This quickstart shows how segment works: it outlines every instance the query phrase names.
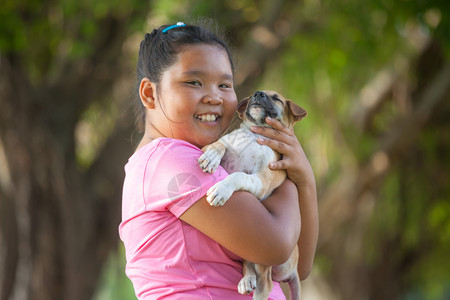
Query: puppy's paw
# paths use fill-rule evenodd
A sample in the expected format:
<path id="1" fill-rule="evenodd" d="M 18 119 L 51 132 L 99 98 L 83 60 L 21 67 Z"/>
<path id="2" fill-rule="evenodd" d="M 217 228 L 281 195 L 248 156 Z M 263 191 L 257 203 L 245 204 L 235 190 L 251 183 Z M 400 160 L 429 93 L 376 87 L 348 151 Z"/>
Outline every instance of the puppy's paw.
<path id="1" fill-rule="evenodd" d="M 209 148 L 202 154 L 198 160 L 198 162 L 203 171 L 209 173 L 214 173 L 218 166 L 219 166 L 222 156 L 215 148 L 211 147 L 212 148 Z"/>
<path id="2" fill-rule="evenodd" d="M 221 181 L 212 186 L 208 191 L 206 195 L 207 195 L 207 199 L 208 203 L 212 206 L 223 206 L 225 203 L 231 196 L 235 189 L 231 188 L 228 183 L 227 185 L 226 179 L 223 181 Z"/>
<path id="3" fill-rule="evenodd" d="M 243 295 L 249 294 L 255 290 L 257 282 L 256 277 L 255 275 L 249 275 L 244 277 L 240 280 L 240 281 L 238 285 L 238 290 L 240 294 L 245 294 Z"/>

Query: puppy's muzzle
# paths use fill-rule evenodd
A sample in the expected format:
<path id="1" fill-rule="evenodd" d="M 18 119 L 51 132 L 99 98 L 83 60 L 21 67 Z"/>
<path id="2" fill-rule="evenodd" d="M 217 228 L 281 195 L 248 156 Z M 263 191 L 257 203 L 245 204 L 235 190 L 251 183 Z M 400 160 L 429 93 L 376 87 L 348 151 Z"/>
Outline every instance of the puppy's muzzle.
<path id="1" fill-rule="evenodd" d="M 279 117 L 279 113 L 274 104 L 273 100 L 268 95 L 261 91 L 257 91 L 249 100 L 247 107 L 246 115 L 248 119 L 257 124 L 265 124 L 265 117 L 270 117 L 276 119 Z M 259 107 L 262 111 L 257 119 L 251 112 L 253 107 Z"/>

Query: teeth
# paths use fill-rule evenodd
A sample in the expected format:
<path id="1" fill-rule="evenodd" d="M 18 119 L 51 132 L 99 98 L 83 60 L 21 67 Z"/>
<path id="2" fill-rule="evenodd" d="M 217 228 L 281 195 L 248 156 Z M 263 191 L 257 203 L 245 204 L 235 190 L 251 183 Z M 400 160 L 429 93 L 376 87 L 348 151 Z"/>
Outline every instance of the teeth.
<path id="1" fill-rule="evenodd" d="M 216 121 L 217 117 L 217 115 L 210 114 L 207 114 L 203 115 L 197 115 L 196 118 L 201 120 L 203 122 L 212 122 Z"/>

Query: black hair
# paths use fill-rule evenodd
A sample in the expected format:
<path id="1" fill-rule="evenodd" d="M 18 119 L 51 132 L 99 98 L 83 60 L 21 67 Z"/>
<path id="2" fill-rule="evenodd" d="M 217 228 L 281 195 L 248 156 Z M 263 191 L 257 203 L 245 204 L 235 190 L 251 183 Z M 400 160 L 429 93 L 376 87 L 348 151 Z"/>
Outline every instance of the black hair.
<path id="1" fill-rule="evenodd" d="M 211 26 L 211 22 L 206 22 L 201 26 L 189 25 L 173 28 L 163 33 L 164 29 L 172 25 L 164 25 L 146 34 L 144 40 L 141 41 L 137 65 L 137 78 L 138 84 L 137 86 L 138 96 L 135 102 L 135 112 L 137 129 L 142 132 L 145 127 L 145 109 L 142 104 L 139 97 L 139 85 L 143 78 L 147 78 L 157 85 L 159 84 L 163 73 L 167 68 L 174 64 L 181 47 L 185 45 L 202 44 L 217 45 L 223 48 L 226 52 L 228 56 L 233 73 L 234 71 L 234 65 L 230 49 L 221 36 L 224 35 L 216 28 L 210 30 L 206 28 Z"/>

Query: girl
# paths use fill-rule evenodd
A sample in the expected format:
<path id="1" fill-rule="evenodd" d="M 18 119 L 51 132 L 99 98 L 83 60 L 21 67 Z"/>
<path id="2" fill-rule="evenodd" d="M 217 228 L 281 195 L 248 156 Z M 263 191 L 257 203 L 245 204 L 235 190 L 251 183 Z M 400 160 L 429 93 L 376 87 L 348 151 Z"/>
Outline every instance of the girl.
<path id="1" fill-rule="evenodd" d="M 144 124 L 144 136 L 125 167 L 126 175 L 123 192 L 122 222 L 119 228 L 120 236 L 125 245 L 127 262 L 126 273 L 133 283 L 138 299 L 251 299 L 250 295 L 240 295 L 236 289 L 242 276 L 241 258 L 260 264 L 275 265 L 283 263 L 289 256 L 298 241 L 300 249 L 299 273 L 302 279 L 307 277 L 312 267 L 318 231 L 317 203 L 314 176 L 308 161 L 294 134 L 275 120 L 267 120 L 273 128 L 253 128 L 254 131 L 268 137 L 260 142 L 283 154 L 283 159 L 270 165 L 271 169 L 286 169 L 289 178 L 264 201 L 260 202 L 251 194 L 243 191 L 235 192 L 223 207 L 210 207 L 205 198 L 206 190 L 228 175 L 221 167 L 213 174 L 203 173 L 197 163 L 202 147 L 217 140 L 230 123 L 236 108 L 237 100 L 233 85 L 233 63 L 228 46 L 218 37 L 202 27 L 178 24 L 170 26 L 163 26 L 146 35 L 141 44 L 137 67 L 139 97 L 141 110 L 138 117 Z M 278 283 L 274 283 L 270 299 L 285 299 Z"/>

